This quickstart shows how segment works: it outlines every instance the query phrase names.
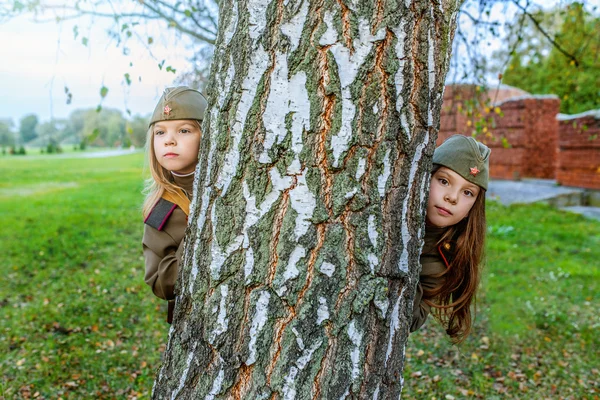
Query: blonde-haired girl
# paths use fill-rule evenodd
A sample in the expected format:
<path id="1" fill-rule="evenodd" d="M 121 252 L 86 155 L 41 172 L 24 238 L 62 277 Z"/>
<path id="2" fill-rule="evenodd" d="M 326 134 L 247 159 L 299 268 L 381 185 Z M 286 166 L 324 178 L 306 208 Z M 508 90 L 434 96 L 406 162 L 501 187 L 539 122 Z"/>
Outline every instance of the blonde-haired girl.
<path id="1" fill-rule="evenodd" d="M 201 124 L 207 104 L 203 94 L 185 86 L 165 89 L 158 103 L 151 118 L 146 142 L 147 158 L 151 175 L 145 190 L 146 196 L 143 206 L 144 224 L 144 233 L 142 241 L 145 264 L 145 282 L 149 285 L 156 296 L 169 301 L 167 321 L 171 323 L 174 300 L 174 287 L 183 250 L 183 238 L 186 229 L 190 203 L 193 193 L 194 172 L 198 161 L 198 155 L 201 136 Z"/>
<path id="2" fill-rule="evenodd" d="M 425 241 L 420 258 L 422 269 L 416 294 L 411 331 L 415 331 L 422 326 L 430 312 L 443 324 L 452 341 L 461 342 L 470 334 L 472 322 L 471 309 L 480 280 L 486 231 L 485 206 L 485 193 L 487 189 L 490 151 L 488 147 L 472 138 L 460 135 L 453 135 L 435 150 L 433 158 L 434 165 L 427 208 Z"/>

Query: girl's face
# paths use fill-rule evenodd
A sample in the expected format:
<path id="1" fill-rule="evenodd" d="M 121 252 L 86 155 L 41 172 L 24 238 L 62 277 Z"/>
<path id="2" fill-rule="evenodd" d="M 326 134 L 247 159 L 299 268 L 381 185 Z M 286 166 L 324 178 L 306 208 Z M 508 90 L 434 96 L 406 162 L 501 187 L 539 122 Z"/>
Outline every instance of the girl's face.
<path id="1" fill-rule="evenodd" d="M 186 174 L 194 171 L 198 160 L 199 147 L 201 136 L 201 132 L 197 121 L 191 120 L 171 120 L 156 122 L 152 128 L 153 140 L 153 150 L 158 162 L 161 166 L 169 171 L 181 174 Z"/>
<path id="2" fill-rule="evenodd" d="M 466 217 L 474 204 L 480 191 L 480 187 L 468 181 L 452 170 L 446 167 L 442 167 L 433 174 L 431 179 L 430 194 L 427 209 L 427 221 L 431 224 L 438 227 L 445 227 L 454 225 Z"/>

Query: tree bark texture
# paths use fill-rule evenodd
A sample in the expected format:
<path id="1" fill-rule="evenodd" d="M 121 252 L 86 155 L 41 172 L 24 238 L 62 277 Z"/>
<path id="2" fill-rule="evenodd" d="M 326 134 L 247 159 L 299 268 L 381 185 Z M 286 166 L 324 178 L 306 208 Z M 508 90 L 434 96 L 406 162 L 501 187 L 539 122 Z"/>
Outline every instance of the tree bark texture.
<path id="1" fill-rule="evenodd" d="M 203 124 L 203 136 L 183 265 L 179 274 L 177 303 L 164 360 L 154 385 L 154 399 L 398 399 L 402 388 L 405 345 L 412 316 L 413 298 L 418 276 L 431 157 L 437 134 L 444 82 L 447 71 L 459 2 L 454 0 L 351 1 L 345 0 L 223 0 L 220 4 L 220 25 L 208 89 L 209 105 Z"/>

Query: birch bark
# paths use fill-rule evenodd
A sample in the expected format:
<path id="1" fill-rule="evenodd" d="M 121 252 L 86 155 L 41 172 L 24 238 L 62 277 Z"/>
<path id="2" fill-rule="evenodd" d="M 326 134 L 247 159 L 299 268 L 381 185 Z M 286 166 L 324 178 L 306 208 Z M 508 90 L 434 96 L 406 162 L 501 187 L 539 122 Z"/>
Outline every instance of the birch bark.
<path id="1" fill-rule="evenodd" d="M 224 0 L 220 2 L 219 30 L 208 90 L 209 99 L 183 263 L 178 280 L 178 299 L 164 360 L 153 387 L 154 399 L 291 399 L 398 398 L 402 388 L 405 345 L 412 314 L 412 304 L 418 275 L 430 165 L 438 129 L 443 89 L 460 0 L 359 1 L 355 0 Z"/>

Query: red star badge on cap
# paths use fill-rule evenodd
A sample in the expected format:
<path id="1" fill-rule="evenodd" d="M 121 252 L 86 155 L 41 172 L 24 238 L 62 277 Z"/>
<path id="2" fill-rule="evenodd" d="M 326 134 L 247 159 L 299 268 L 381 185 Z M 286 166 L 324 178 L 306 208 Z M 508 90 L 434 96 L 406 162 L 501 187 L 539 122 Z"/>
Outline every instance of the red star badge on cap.
<path id="1" fill-rule="evenodd" d="M 470 174 L 474 176 L 478 176 L 476 175 L 481 171 L 476 168 L 478 167 L 473 167 L 471 168 L 470 169 Z"/>
<path id="2" fill-rule="evenodd" d="M 164 114 L 169 115 L 172 109 L 167 105 L 164 108 Z"/>

